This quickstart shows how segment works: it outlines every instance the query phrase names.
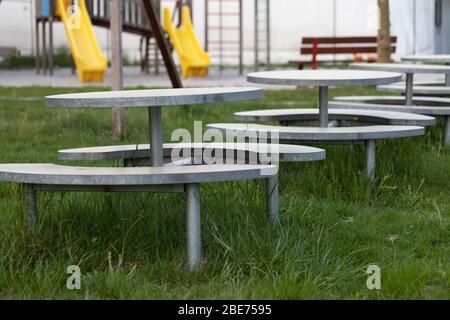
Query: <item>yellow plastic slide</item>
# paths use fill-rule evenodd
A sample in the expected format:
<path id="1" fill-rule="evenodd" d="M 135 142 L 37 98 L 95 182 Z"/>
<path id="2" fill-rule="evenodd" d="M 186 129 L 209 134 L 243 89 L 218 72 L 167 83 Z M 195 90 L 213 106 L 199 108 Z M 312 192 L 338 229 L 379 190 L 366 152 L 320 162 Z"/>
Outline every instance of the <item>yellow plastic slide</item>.
<path id="1" fill-rule="evenodd" d="M 168 7 L 164 9 L 164 30 L 168 33 L 174 47 L 177 52 L 180 59 L 181 68 L 183 77 L 186 78 L 194 76 L 201 77 L 205 76 L 210 64 L 210 58 L 209 54 L 202 50 L 198 39 L 193 28 L 191 20 L 190 10 L 188 6 L 182 6 L 181 23 L 180 27 L 175 28 L 172 22 L 171 11 Z"/>
<path id="2" fill-rule="evenodd" d="M 85 1 L 83 0 L 74 1 L 70 0 L 57 0 L 57 7 L 58 13 L 64 25 L 68 40 L 78 72 L 78 76 L 81 82 L 103 81 L 104 75 L 107 69 L 107 58 L 102 53 L 94 33 L 90 18 L 86 8 Z M 73 3 L 78 3 L 78 7 L 73 7 Z"/>

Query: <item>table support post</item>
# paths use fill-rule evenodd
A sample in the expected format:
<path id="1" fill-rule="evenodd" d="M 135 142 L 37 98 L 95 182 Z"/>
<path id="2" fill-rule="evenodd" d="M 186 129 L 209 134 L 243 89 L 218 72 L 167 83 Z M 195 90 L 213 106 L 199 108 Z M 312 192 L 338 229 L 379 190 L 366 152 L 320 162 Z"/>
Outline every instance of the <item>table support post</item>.
<path id="1" fill-rule="evenodd" d="M 414 74 L 412 73 L 407 73 L 406 76 L 406 82 L 405 101 L 405 105 L 409 106 L 413 105 L 413 92 Z"/>
<path id="2" fill-rule="evenodd" d="M 37 201 L 37 194 L 33 187 L 33 185 L 27 184 L 24 186 L 25 190 L 25 194 L 27 205 L 27 217 L 28 227 L 30 231 L 34 232 L 37 222 L 38 218 Z"/>
<path id="3" fill-rule="evenodd" d="M 275 227 L 280 225 L 279 212 L 279 195 L 278 180 L 278 176 L 276 175 L 270 177 L 266 179 L 266 201 L 268 213 L 268 221 L 269 225 Z"/>
<path id="4" fill-rule="evenodd" d="M 328 87 L 323 86 L 319 86 L 319 109 L 320 127 L 328 127 Z"/>
<path id="5" fill-rule="evenodd" d="M 373 182 L 375 179 L 376 158 L 376 145 L 375 140 L 366 140 L 365 142 L 366 156 L 366 175 L 369 182 Z"/>
<path id="6" fill-rule="evenodd" d="M 187 236 L 187 262 L 188 270 L 192 272 L 197 270 L 200 264 L 201 260 L 201 230 L 200 207 L 200 193 L 199 184 L 185 184 L 186 206 L 186 222 L 187 228 L 186 232 Z"/>
<path id="7" fill-rule="evenodd" d="M 450 116 L 446 116 L 445 118 L 445 122 L 444 139 L 444 146 L 446 147 L 450 147 Z"/>
<path id="8" fill-rule="evenodd" d="M 445 78 L 445 82 L 446 86 L 450 86 L 450 74 L 446 74 Z"/>
<path id="9" fill-rule="evenodd" d="M 163 149 L 162 126 L 161 111 L 161 107 L 155 107 L 153 108 L 148 108 L 149 112 L 150 135 L 151 153 L 151 160 L 152 166 L 157 167 L 161 167 L 164 165 L 163 158 Z"/>

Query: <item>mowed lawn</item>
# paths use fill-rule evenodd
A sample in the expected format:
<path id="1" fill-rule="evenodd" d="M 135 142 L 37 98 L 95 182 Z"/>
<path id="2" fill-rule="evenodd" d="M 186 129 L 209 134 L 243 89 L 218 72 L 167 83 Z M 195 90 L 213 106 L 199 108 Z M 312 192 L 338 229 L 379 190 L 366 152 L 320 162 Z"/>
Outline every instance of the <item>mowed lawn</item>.
<path id="1" fill-rule="evenodd" d="M 40 222 L 34 235 L 27 231 L 24 215 L 24 202 L 18 185 L 0 182 L 0 299 L 61 299 L 417 299 L 448 299 L 450 295 L 450 150 L 442 147 L 443 120 L 436 127 L 428 129 L 424 137 L 378 143 L 377 180 L 372 186 L 364 178 L 364 151 L 361 145 L 324 146 L 328 155 L 325 162 L 282 164 L 280 169 L 281 227 L 273 230 L 266 225 L 264 183 L 260 181 L 202 184 L 202 212 L 203 262 L 199 272 L 190 275 L 185 269 L 185 223 L 183 194 L 159 194 L 39 193 Z M 56 152 L 59 148 L 148 142 L 147 110 L 130 109 L 126 111 L 126 137 L 120 142 L 110 137 L 110 110 L 73 110 L 44 108 L 44 95 L 95 89 L 51 88 L 0 88 L 0 162 L 58 162 Z M 170 107 L 163 110 L 165 141 L 170 141 L 170 133 L 177 128 L 192 129 L 194 119 L 204 123 L 233 121 L 233 112 L 263 108 L 282 108 L 284 102 L 298 101 L 298 108 L 315 105 L 316 90 L 304 90 L 267 91 L 265 98 L 259 101 L 189 107 Z M 368 290 L 366 268 L 374 263 L 381 268 L 381 290 Z M 81 290 L 66 289 L 67 269 L 69 265 L 81 266 Z M 374 88 L 332 89 L 332 95 L 375 94 Z M 122 163 L 78 163 L 73 164 L 118 166 Z"/>

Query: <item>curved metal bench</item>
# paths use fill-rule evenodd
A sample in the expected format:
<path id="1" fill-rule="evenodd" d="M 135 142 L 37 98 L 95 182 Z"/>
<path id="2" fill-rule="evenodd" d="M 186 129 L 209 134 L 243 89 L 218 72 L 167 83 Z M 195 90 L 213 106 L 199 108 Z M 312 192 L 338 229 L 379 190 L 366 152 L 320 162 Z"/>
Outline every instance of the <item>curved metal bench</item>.
<path id="1" fill-rule="evenodd" d="M 313 161 L 325 159 L 325 151 L 321 149 L 310 147 L 284 144 L 276 145 L 272 144 L 240 143 L 169 143 L 163 145 L 163 151 L 165 162 L 170 164 L 172 159 L 172 153 L 175 151 L 182 151 L 181 158 L 191 158 L 193 164 L 221 164 L 228 163 L 227 155 L 232 152 L 233 157 L 232 162 L 236 161 L 241 164 L 250 158 L 255 159 L 260 163 L 266 164 L 265 159 L 261 159 L 259 155 L 274 152 L 278 153 L 278 158 L 276 162 L 290 162 Z M 83 161 L 90 160 L 123 160 L 128 164 L 125 166 L 136 164 L 139 160 L 149 161 L 151 149 L 149 144 L 140 144 L 136 145 L 127 145 L 107 146 L 67 149 L 58 151 L 58 158 L 61 160 L 79 160 Z M 188 155 L 183 155 L 186 151 Z M 218 158 L 220 154 L 223 158 Z"/>
<path id="2" fill-rule="evenodd" d="M 339 126 L 344 123 L 357 125 L 368 124 L 397 125 L 428 126 L 436 124 L 435 118 L 427 116 L 420 115 L 402 112 L 384 111 L 357 109 L 333 109 L 328 112 L 329 119 L 334 126 Z M 302 122 L 319 121 L 319 110 L 311 108 L 304 109 L 302 108 L 294 109 L 281 109 L 259 110 L 234 113 L 236 120 L 245 121 L 267 122 L 271 121 L 275 121 L 279 122 L 283 125 L 289 125 L 293 123 Z"/>
<path id="3" fill-rule="evenodd" d="M 445 86 L 447 85 L 445 79 L 440 80 L 442 81 L 436 80 L 418 80 L 414 81 L 414 83 L 413 87 L 416 86 Z M 399 82 L 396 84 L 402 84 L 406 86 L 406 82 Z"/>
<path id="4" fill-rule="evenodd" d="M 431 104 L 427 105 L 421 105 L 422 97 L 415 97 L 414 100 L 417 104 L 410 106 L 406 106 L 401 103 L 405 99 L 401 97 L 387 97 L 382 96 L 376 97 L 366 97 L 362 96 L 360 97 L 338 97 L 333 101 L 329 103 L 329 108 L 346 109 L 361 109 L 376 110 L 391 111 L 406 112 L 437 117 L 444 117 L 445 124 L 444 131 L 444 146 L 450 146 L 450 99 L 430 97 L 424 98 Z"/>
<path id="5" fill-rule="evenodd" d="M 280 144 L 230 143 L 171 143 L 163 145 L 163 153 L 166 166 L 175 165 L 224 164 L 276 164 L 280 162 L 296 162 L 317 161 L 325 159 L 325 150 L 312 147 Z M 59 160 L 123 160 L 126 167 L 141 165 L 147 165 L 150 161 L 151 148 L 149 144 L 142 144 L 138 145 L 126 145 L 80 148 L 62 150 L 58 151 Z M 278 177 L 274 175 L 266 178 L 266 197 L 269 214 L 269 225 L 279 225 L 278 207 L 279 203 Z M 174 151 L 180 160 L 174 162 L 172 155 Z M 274 159 L 273 154 L 277 154 Z"/>
<path id="6" fill-rule="evenodd" d="M 189 270 L 195 270 L 200 262 L 201 258 L 200 213 L 200 193 L 199 184 L 205 182 L 211 182 L 259 179 L 272 177 L 277 175 L 278 166 L 248 165 L 215 165 L 172 167 L 147 167 L 125 168 L 99 167 L 77 167 L 48 164 L 0 164 L 0 181 L 16 182 L 24 185 L 28 204 L 28 212 L 29 226 L 33 229 L 38 217 L 37 204 L 37 191 L 116 192 L 184 192 L 186 196 L 187 234 L 187 259 Z"/>
<path id="7" fill-rule="evenodd" d="M 450 116 L 450 105 L 445 106 L 441 105 L 428 106 L 422 105 L 417 105 L 407 106 L 400 104 L 395 104 L 383 103 L 389 101 L 382 99 L 384 98 L 380 96 L 378 100 L 369 100 L 372 102 L 364 102 L 364 100 L 353 99 L 345 100 L 338 98 L 331 102 L 329 104 L 330 109 L 364 109 L 369 110 L 392 111 L 412 113 L 431 116 L 436 117 L 445 117 Z"/>
<path id="8" fill-rule="evenodd" d="M 407 107 L 411 107 L 405 105 L 405 97 L 399 96 L 341 96 L 339 97 L 335 97 L 334 100 L 336 102 L 351 102 L 366 103 L 386 105 L 402 105 Z M 443 107 L 450 107 L 450 98 L 438 97 L 417 97 L 417 96 L 413 98 L 413 104 L 410 106 L 420 106 Z"/>
<path id="9" fill-rule="evenodd" d="M 450 86 L 440 85 L 413 85 L 413 91 L 414 95 L 433 96 L 450 96 Z M 401 83 L 389 85 L 382 85 L 377 87 L 378 90 L 388 92 L 405 94 L 406 90 L 405 88 L 405 84 Z"/>
<path id="10" fill-rule="evenodd" d="M 376 157 L 375 140 L 409 137 L 424 135 L 424 128 L 417 126 L 387 126 L 381 125 L 354 127 L 338 127 L 331 128 L 309 127 L 293 127 L 273 126 L 253 124 L 231 124 L 219 123 L 217 124 L 208 124 L 207 127 L 220 130 L 229 136 L 249 137 L 262 136 L 265 138 L 271 134 L 279 138 L 280 141 L 288 141 L 302 144 L 319 143 L 323 144 L 352 143 L 364 142 L 366 149 L 366 170 L 367 178 L 372 182 L 375 178 L 375 165 Z"/>

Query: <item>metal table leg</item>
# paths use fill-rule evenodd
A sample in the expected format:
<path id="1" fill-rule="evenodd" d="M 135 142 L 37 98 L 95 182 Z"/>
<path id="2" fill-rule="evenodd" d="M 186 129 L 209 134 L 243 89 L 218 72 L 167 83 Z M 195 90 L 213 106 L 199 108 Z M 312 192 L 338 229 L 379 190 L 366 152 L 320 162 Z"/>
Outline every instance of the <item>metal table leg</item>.
<path id="1" fill-rule="evenodd" d="M 200 195 L 199 184 L 186 184 L 185 186 L 187 219 L 187 260 L 188 270 L 191 272 L 197 270 L 200 264 L 201 260 L 201 231 L 200 208 Z"/>
<path id="2" fill-rule="evenodd" d="M 156 107 L 152 108 L 148 108 L 149 112 L 150 137 L 151 151 L 151 160 L 152 166 L 157 167 L 161 167 L 164 165 L 163 158 L 163 145 L 162 130 L 161 107 Z"/>
<path id="3" fill-rule="evenodd" d="M 406 82 L 405 101 L 405 105 L 409 106 L 413 105 L 413 88 L 414 78 L 414 74 L 410 73 L 407 73 L 406 76 Z"/>
<path id="4" fill-rule="evenodd" d="M 320 127 L 328 127 L 328 87 L 321 87 L 323 86 L 319 87 L 319 111 Z"/>
<path id="5" fill-rule="evenodd" d="M 38 218 L 37 201 L 37 194 L 33 187 L 33 185 L 27 184 L 24 186 L 25 190 L 25 195 L 27 203 L 27 213 L 28 227 L 30 231 L 34 231 L 37 223 Z"/>
<path id="6" fill-rule="evenodd" d="M 278 175 L 272 176 L 266 179 L 266 199 L 268 214 L 268 222 L 270 226 L 280 226 L 279 211 L 279 196 L 278 179 Z"/>
<path id="7" fill-rule="evenodd" d="M 376 158 L 376 145 L 375 140 L 366 140 L 365 142 L 366 156 L 366 175 L 369 182 L 373 182 L 375 179 Z"/>
<path id="8" fill-rule="evenodd" d="M 445 82 L 446 86 L 450 86 L 450 74 L 446 74 L 445 78 Z"/>

